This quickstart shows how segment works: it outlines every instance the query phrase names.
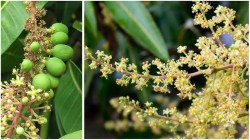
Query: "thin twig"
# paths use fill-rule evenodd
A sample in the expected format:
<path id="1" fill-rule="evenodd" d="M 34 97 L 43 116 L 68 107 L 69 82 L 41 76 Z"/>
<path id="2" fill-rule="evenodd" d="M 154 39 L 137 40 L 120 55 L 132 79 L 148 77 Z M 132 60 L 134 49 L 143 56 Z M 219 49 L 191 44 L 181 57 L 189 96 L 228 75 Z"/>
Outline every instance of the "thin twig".
<path id="1" fill-rule="evenodd" d="M 40 107 L 32 108 L 34 110 L 38 110 L 46 108 L 43 106 L 44 107 Z"/>
<path id="2" fill-rule="evenodd" d="M 31 1 L 31 7 L 30 11 L 31 17 L 33 20 L 36 20 L 36 15 L 35 17 L 36 11 L 36 6 L 35 5 L 36 1 Z"/>
<path id="3" fill-rule="evenodd" d="M 244 117 L 249 115 L 249 113 L 247 112 L 245 112 L 240 114 L 239 113 L 238 118 Z"/>
<path id="4" fill-rule="evenodd" d="M 166 120 L 173 121 L 181 123 L 181 121 L 177 119 L 169 117 L 164 116 L 157 114 L 153 114 L 153 117 Z M 142 108 L 137 107 L 135 107 L 135 109 L 141 112 L 145 112 L 144 111 Z M 192 123 L 194 121 L 188 120 L 184 122 L 188 123 Z"/>
<path id="5" fill-rule="evenodd" d="M 228 95 L 230 99 L 232 92 L 233 82 L 231 82 L 230 85 Z M 235 67 L 233 65 L 232 70 L 232 77 L 234 75 Z"/>
<path id="6" fill-rule="evenodd" d="M 177 119 L 169 117 L 162 116 L 157 114 L 155 114 L 154 117 L 161 119 L 172 121 L 178 122 L 181 123 L 181 121 Z M 191 123 L 194 121 L 186 120 L 188 121 L 184 121 L 187 123 Z"/>
<path id="7" fill-rule="evenodd" d="M 36 102 L 36 99 L 32 99 L 34 100 L 30 100 L 28 103 L 28 104 L 32 104 L 32 103 Z"/>
<path id="8" fill-rule="evenodd" d="M 233 66 L 233 64 L 225 64 L 227 65 L 216 68 L 209 68 L 205 70 L 202 70 L 195 72 L 187 74 L 186 77 L 193 77 L 204 74 L 204 71 L 209 70 L 213 71 L 211 72 L 216 72 L 222 70 L 229 69 L 227 68 L 232 68 Z M 137 74 L 137 76 L 147 79 L 154 79 L 156 78 L 163 79 L 170 78 L 166 75 L 158 75 L 160 76 L 154 75 L 147 75 Z M 103 62 L 102 62 L 91 56 L 92 57 L 88 57 L 92 60 L 96 62 L 98 63 L 96 64 L 103 65 Z M 126 75 L 127 76 L 132 76 L 133 74 L 134 73 L 125 70 L 122 72 L 120 72 Z M 109 68 L 114 71 L 116 71 L 116 67 L 115 69 L 112 65 L 109 65 Z M 174 78 L 176 78 L 175 76 Z"/>
<path id="9" fill-rule="evenodd" d="M 34 115 L 37 119 L 39 117 L 34 111 L 33 109 L 28 106 L 26 106 L 27 110 L 29 110 L 33 116 Z"/>
<path id="10" fill-rule="evenodd" d="M 31 120 L 29 118 L 22 115 L 20 115 L 20 118 L 26 121 L 27 121 Z"/>
<path id="11" fill-rule="evenodd" d="M 6 138 L 10 138 L 12 136 L 14 128 L 18 127 L 17 126 L 17 124 L 20 114 L 20 113 L 22 109 L 22 104 L 19 104 L 17 108 L 17 111 L 15 113 L 14 118 L 12 122 L 12 124 L 7 133 Z"/>

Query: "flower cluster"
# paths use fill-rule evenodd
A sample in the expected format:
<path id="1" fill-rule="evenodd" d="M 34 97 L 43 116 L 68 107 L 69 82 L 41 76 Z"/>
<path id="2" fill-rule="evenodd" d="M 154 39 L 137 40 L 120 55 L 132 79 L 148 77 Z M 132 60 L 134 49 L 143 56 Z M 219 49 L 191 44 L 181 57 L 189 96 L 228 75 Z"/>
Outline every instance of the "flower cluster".
<path id="1" fill-rule="evenodd" d="M 181 113 L 175 107 L 167 108 L 162 112 L 163 116 L 158 114 L 158 108 L 151 106 L 154 103 L 146 102 L 144 108 L 140 107 L 139 102 L 126 97 L 120 97 L 119 100 L 115 99 L 111 99 L 111 105 L 119 112 L 125 116 L 127 122 L 122 122 L 126 128 L 129 126 L 140 126 L 142 131 L 149 125 L 153 132 L 159 132 L 162 130 L 169 130 L 173 133 L 175 138 L 183 137 L 190 138 L 233 138 L 237 132 L 236 125 L 240 124 L 244 131 L 241 138 L 246 138 L 249 132 L 248 121 L 248 111 L 246 106 L 248 105 L 248 79 L 244 76 L 248 74 L 249 61 L 248 56 L 249 51 L 248 44 L 248 24 L 244 25 L 233 25 L 232 21 L 235 19 L 235 11 L 226 7 L 218 6 L 215 10 L 215 15 L 211 19 L 207 19 L 206 14 L 213 8 L 206 2 L 195 2 L 191 9 L 195 15 L 194 24 L 211 30 L 212 37 L 199 37 L 195 46 L 200 50 L 198 54 L 191 50 L 187 50 L 187 46 L 182 46 L 178 47 L 177 52 L 183 55 L 177 60 L 170 60 L 166 63 L 162 62 L 157 58 L 150 62 L 148 61 L 142 63 L 141 73 L 135 64 L 129 64 L 128 58 L 122 58 L 116 62 L 114 66 L 110 63 L 111 56 L 107 55 L 102 51 L 97 51 L 97 58 L 91 53 L 87 47 L 85 49 L 85 58 L 91 60 L 90 68 L 93 69 L 100 67 L 102 74 L 105 78 L 114 72 L 120 72 L 122 77 L 116 80 L 117 85 L 126 86 L 130 83 L 135 85 L 136 89 L 140 90 L 149 85 L 149 80 L 153 81 L 152 87 L 155 92 L 170 93 L 169 86 L 174 85 L 179 92 L 177 95 L 182 99 L 185 98 L 192 100 L 192 104 L 188 111 Z M 196 86 L 190 82 L 190 78 L 194 77 L 200 75 L 204 75 L 206 79 L 206 86 L 200 90 L 196 89 Z M 220 40 L 220 36 L 224 34 L 230 34 L 234 37 L 234 41 L 228 49 Z M 184 65 L 198 69 L 192 73 L 179 69 Z M 108 121 L 105 126 L 110 129 L 116 129 L 115 122 Z M 156 75 L 151 74 L 149 68 L 153 65 L 157 67 Z M 175 133 L 177 129 L 182 132 L 182 136 Z M 137 121 L 147 122 L 146 126 Z M 132 118 L 128 119 L 128 114 L 131 114 Z M 135 122 L 134 115 L 137 118 Z"/>
<path id="2" fill-rule="evenodd" d="M 54 95 L 38 89 L 35 89 L 32 85 L 28 85 L 23 81 L 24 77 L 20 77 L 19 75 L 16 75 L 16 79 L 12 79 L 10 83 L 7 82 L 1 83 L 1 99 L 2 97 L 1 104 L 1 137 L 7 137 L 18 138 L 20 134 L 24 135 L 28 138 L 39 138 L 38 131 L 40 130 L 36 127 L 35 123 L 43 124 L 47 124 L 47 119 L 42 115 L 38 115 L 37 112 L 39 110 L 43 110 L 43 112 L 47 112 L 51 111 L 51 107 L 49 103 L 49 99 Z M 19 134 L 16 132 L 17 135 L 13 135 L 13 131 L 15 128 L 17 132 L 18 130 L 17 128 L 25 130 L 24 132 Z M 27 112 L 31 112 L 28 115 Z"/>
<path id="3" fill-rule="evenodd" d="M 216 14 L 211 19 L 207 20 L 206 15 L 208 11 L 212 8 L 207 2 L 196 2 L 192 7 L 192 12 L 197 14 L 195 15 L 194 24 L 197 25 L 201 25 L 202 28 L 209 28 L 214 36 L 212 37 L 218 41 L 219 41 L 219 37 L 224 34 L 227 33 L 231 34 L 234 38 L 236 40 L 243 40 L 247 42 L 248 44 L 248 37 L 249 27 L 247 23 L 245 26 L 239 25 L 233 25 L 232 21 L 234 20 L 236 12 L 232 9 L 227 8 L 220 5 L 216 8 L 214 12 Z M 216 26 L 220 24 L 222 23 L 225 25 L 223 26 Z M 222 46 L 223 45 L 220 41 L 220 45 Z"/>
<path id="4" fill-rule="evenodd" d="M 151 102 L 146 102 L 144 106 L 145 107 L 141 107 L 139 101 L 131 100 L 129 96 L 125 97 L 114 98 L 110 100 L 110 104 L 117 110 L 117 112 L 121 113 L 125 119 L 112 121 L 112 120 L 106 122 L 104 127 L 110 130 L 114 130 L 119 132 L 122 131 L 126 131 L 130 130 L 127 128 L 132 128 L 138 131 L 143 131 L 149 128 L 151 128 L 152 132 L 156 134 L 159 134 L 164 131 L 169 132 L 175 133 L 177 129 L 181 125 L 187 125 L 184 123 L 189 123 L 192 121 L 188 121 L 186 116 L 177 111 L 176 107 L 171 108 L 167 108 L 163 111 L 162 115 L 158 114 L 158 110 L 157 108 L 152 106 L 154 104 Z M 119 125 L 122 123 L 124 125 Z"/>
<path id="5" fill-rule="evenodd" d="M 25 26 L 25 30 L 30 32 L 25 41 L 24 55 L 26 59 L 30 60 L 26 67 L 31 70 L 28 72 L 21 68 L 14 68 L 12 72 L 15 78 L 12 78 L 8 83 L 7 81 L 1 82 L 1 138 L 24 138 L 37 139 L 41 138 L 39 135 L 39 128 L 38 124 L 41 125 L 47 124 L 47 119 L 44 113 L 51 111 L 50 99 L 54 96 L 53 90 L 47 91 L 35 88 L 31 83 L 32 77 L 36 74 L 42 72 L 45 66 L 44 65 L 45 57 L 41 55 L 41 51 L 45 51 L 52 46 L 50 42 L 46 41 L 49 36 L 44 26 L 45 22 L 41 19 L 47 12 L 43 9 L 37 9 L 34 2 L 25 2 L 27 9 L 31 16 L 26 22 Z M 35 52 L 30 49 L 31 43 L 35 41 L 42 42 L 39 51 Z"/>

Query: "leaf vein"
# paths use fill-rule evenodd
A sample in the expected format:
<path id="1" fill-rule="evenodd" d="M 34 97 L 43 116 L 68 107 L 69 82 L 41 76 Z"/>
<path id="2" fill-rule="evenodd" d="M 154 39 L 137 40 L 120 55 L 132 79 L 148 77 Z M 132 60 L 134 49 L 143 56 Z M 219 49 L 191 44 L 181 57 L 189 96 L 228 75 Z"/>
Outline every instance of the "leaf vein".
<path id="1" fill-rule="evenodd" d="M 77 82 L 73 73 L 72 67 L 71 66 L 69 62 L 68 64 L 70 75 L 75 86 L 78 91 L 79 94 L 83 93 L 82 92 L 82 91 Z"/>

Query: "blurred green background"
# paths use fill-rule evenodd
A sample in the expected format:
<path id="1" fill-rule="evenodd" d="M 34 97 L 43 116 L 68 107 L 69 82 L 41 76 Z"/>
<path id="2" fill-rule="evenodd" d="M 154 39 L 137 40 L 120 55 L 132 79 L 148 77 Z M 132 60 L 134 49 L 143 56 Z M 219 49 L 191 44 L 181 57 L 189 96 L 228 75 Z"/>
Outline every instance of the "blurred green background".
<path id="1" fill-rule="evenodd" d="M 103 50 L 106 54 L 111 54 L 115 61 L 122 57 L 126 57 L 130 59 L 130 63 L 133 62 L 140 68 L 142 61 L 150 61 L 156 57 L 160 57 L 163 62 L 169 59 L 177 59 L 180 57 L 176 50 L 179 45 L 187 46 L 189 50 L 199 51 L 194 46 L 198 37 L 203 36 L 211 36 L 209 29 L 202 29 L 198 26 L 193 26 L 193 21 L 194 15 L 191 10 L 192 2 L 176 2 L 172 1 L 164 2 L 128 2 L 124 3 L 108 2 L 100 2 L 85 2 L 84 6 L 85 36 L 85 44 L 93 53 L 99 50 Z M 116 120 L 123 117 L 116 113 L 109 103 L 111 98 L 123 96 L 129 96 L 133 99 L 139 100 L 142 104 L 148 101 L 153 101 L 158 108 L 161 114 L 163 107 L 168 105 L 160 105 L 155 103 L 156 98 L 160 95 L 172 101 L 177 102 L 177 109 L 182 110 L 188 108 L 191 103 L 190 99 L 179 101 L 176 95 L 178 92 L 174 87 L 170 87 L 171 94 L 154 93 L 150 85 L 142 91 L 137 91 L 132 84 L 126 87 L 121 87 L 116 85 L 115 79 L 121 77 L 121 74 L 117 73 L 110 75 L 108 80 L 102 78 L 99 70 L 90 70 L 88 66 L 90 62 L 85 60 L 84 71 L 84 83 L 85 117 L 85 138 L 160 138 L 162 135 L 154 135 L 149 129 L 144 132 L 137 132 L 132 129 L 126 132 L 118 132 L 105 130 L 104 123 L 109 120 Z M 248 23 L 249 11 L 248 7 L 249 5 L 247 1 L 236 2 L 222 1 L 209 2 L 213 7 L 212 12 L 219 4 L 234 9 L 237 13 L 236 18 L 234 21 L 235 24 L 244 24 Z M 198 76 L 190 80 L 200 89 L 204 86 L 206 81 L 204 76 Z M 145 34 L 153 32 L 157 34 L 157 30 L 161 33 L 157 35 L 153 34 L 149 34 L 150 37 L 162 45 L 152 45 L 151 48 L 146 45 L 150 39 L 145 40 Z M 127 17 L 132 17 L 144 26 L 146 30 L 141 30 Z M 222 36 L 221 39 L 225 44 L 229 44 L 234 40 L 229 36 Z M 122 13 L 121 3 L 126 7 L 130 14 Z M 192 72 L 197 70 L 194 68 L 188 68 L 184 66 L 182 69 Z M 166 52 L 161 55 L 154 52 L 158 49 Z M 148 13 L 153 17 L 146 20 L 143 19 Z M 156 67 L 151 67 L 151 74 L 155 74 Z M 152 21 L 155 23 L 157 29 L 149 25 Z M 211 12 L 208 15 L 209 18 L 215 14 Z M 130 30 L 131 26 L 135 28 Z"/>

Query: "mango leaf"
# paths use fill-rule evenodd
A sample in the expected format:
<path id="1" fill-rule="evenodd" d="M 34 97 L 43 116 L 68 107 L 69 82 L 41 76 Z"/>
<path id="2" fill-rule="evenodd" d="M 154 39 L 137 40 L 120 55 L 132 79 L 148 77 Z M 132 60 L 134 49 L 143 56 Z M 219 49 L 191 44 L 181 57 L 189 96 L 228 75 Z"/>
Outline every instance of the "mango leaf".
<path id="1" fill-rule="evenodd" d="M 65 135 L 62 137 L 58 139 L 82 139 L 82 130 L 78 130 L 80 131 L 76 131 L 72 133 Z"/>
<path id="2" fill-rule="evenodd" d="M 61 135 L 67 134 L 82 129 L 82 90 L 81 86 L 82 84 L 82 74 L 78 67 L 71 61 L 70 60 L 67 64 L 67 70 L 65 74 L 60 78 L 60 83 L 58 88 L 55 94 L 55 98 L 54 100 L 56 117 L 58 125 L 60 132 Z"/>
<path id="3" fill-rule="evenodd" d="M 1 20 L 1 40 L 2 38 L 1 45 L 1 55 L 6 51 L 22 32 L 26 21 L 30 16 L 27 12 L 26 9 L 26 7 L 23 1 L 8 1 L 4 3 L 4 4 L 1 8 L 2 17 Z M 48 2 L 42 1 L 44 2 L 38 2 L 37 5 L 40 9 L 41 8 Z"/>
<path id="4" fill-rule="evenodd" d="M 239 8 L 239 12 L 236 13 L 236 17 L 237 21 L 239 24 L 244 24 L 242 25 L 249 23 L 249 9 L 248 5 L 249 5 L 247 1 L 244 1 L 244 3 L 243 1 L 239 7 L 241 8 Z"/>
<path id="5" fill-rule="evenodd" d="M 2 54 L 1 59 L 2 57 L 1 62 L 1 72 L 4 73 L 11 71 L 15 66 L 18 67 L 19 67 L 19 65 L 22 61 L 24 58 L 24 56 L 20 54 L 23 54 L 24 52 L 23 47 L 24 49 L 24 45 L 22 43 L 23 41 L 18 39 L 13 43 L 12 44 L 6 52 Z"/>
<path id="6" fill-rule="evenodd" d="M 154 18 L 156 23 L 157 23 L 160 30 L 168 46 L 177 42 L 178 34 L 183 23 L 180 23 L 179 18 L 184 18 L 184 14 L 181 13 L 188 13 L 184 10 L 178 10 L 183 7 L 181 7 L 178 1 L 165 2 L 163 1 L 161 2 L 158 3 L 158 4 L 151 8 L 151 13 L 154 14 Z M 181 16 L 177 18 L 176 18 L 177 16 Z"/>
<path id="7" fill-rule="evenodd" d="M 72 18 L 74 19 L 75 15 L 75 13 L 77 10 L 82 4 L 82 2 L 80 1 L 68 1 L 66 2 L 57 2 L 55 3 L 56 13 L 57 20 L 67 25 L 71 23 L 69 22 L 73 19 Z"/>
<path id="8" fill-rule="evenodd" d="M 77 20 L 75 20 L 72 26 L 74 26 L 72 27 L 81 32 L 82 32 L 82 22 L 81 22 Z"/>
<path id="9" fill-rule="evenodd" d="M 162 36 L 153 19 L 148 11 L 145 7 L 141 2 L 128 2 L 116 1 L 108 2 L 108 0 L 105 4 L 110 13 L 114 19 L 122 28 L 138 42 L 148 49 L 148 50 L 156 56 L 166 61 L 169 57 L 167 50 L 166 45 Z"/>
<path id="10" fill-rule="evenodd" d="M 74 17 L 73 15 L 77 10 L 80 6 L 81 8 L 82 2 L 80 1 L 73 1 L 75 2 L 68 1 L 65 5 L 63 12 L 63 18 L 62 22 L 67 24 L 70 23 L 71 18 L 69 17 Z"/>
<path id="11" fill-rule="evenodd" d="M 97 27 L 95 14 L 93 2 L 91 1 L 85 1 L 84 4 L 84 8 L 85 12 L 84 10 L 85 20 L 86 22 L 85 23 L 87 27 L 86 28 L 90 30 L 95 37 L 97 33 Z"/>
<path id="12" fill-rule="evenodd" d="M 86 61 L 84 64 L 84 70 L 85 74 L 84 81 L 84 97 L 86 97 L 89 89 L 90 87 L 90 85 L 92 81 L 93 77 L 95 73 L 95 71 L 90 69 L 89 66 L 90 63 Z"/>

